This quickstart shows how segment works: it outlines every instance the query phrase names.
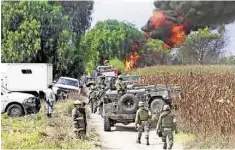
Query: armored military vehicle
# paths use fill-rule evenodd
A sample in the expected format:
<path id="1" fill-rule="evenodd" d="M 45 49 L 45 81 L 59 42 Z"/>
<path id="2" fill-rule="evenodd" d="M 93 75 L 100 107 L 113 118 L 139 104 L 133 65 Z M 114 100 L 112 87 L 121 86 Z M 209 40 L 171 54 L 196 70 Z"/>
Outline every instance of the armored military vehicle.
<path id="1" fill-rule="evenodd" d="M 138 108 L 138 103 L 139 101 L 143 101 L 153 114 L 159 114 L 162 110 L 163 105 L 167 104 L 171 105 L 171 98 L 170 91 L 168 88 L 161 86 L 135 86 L 133 85 L 131 89 L 127 89 L 126 94 L 122 95 L 124 96 L 119 97 L 117 92 L 114 87 L 110 86 L 110 88 L 105 94 L 103 98 L 103 108 L 102 115 L 104 119 L 104 131 L 109 131 L 111 130 L 111 126 L 113 126 L 117 123 L 122 123 L 126 125 L 135 121 L 135 115 Z M 114 78 L 111 82 L 115 82 Z"/>

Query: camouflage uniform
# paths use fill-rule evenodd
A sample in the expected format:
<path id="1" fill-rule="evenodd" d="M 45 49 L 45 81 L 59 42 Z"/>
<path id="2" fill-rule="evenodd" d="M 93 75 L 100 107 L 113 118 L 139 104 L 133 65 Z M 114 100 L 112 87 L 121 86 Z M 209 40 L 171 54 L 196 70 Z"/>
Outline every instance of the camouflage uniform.
<path id="1" fill-rule="evenodd" d="M 145 131 L 146 133 L 146 137 L 145 135 L 146 140 L 146 144 L 149 145 L 149 130 L 151 115 L 150 111 L 146 108 L 144 108 L 144 104 L 143 102 L 139 102 L 139 109 L 138 109 L 136 114 L 135 125 L 138 131 L 138 136 L 137 143 L 141 143 L 141 139 L 142 133 L 143 132 Z M 138 126 L 139 124 L 139 128 Z"/>
<path id="2" fill-rule="evenodd" d="M 118 93 L 120 97 L 125 94 L 126 89 L 126 85 L 122 80 L 122 76 L 120 75 L 116 81 L 115 85 Z"/>
<path id="3" fill-rule="evenodd" d="M 86 135 L 86 127 L 87 125 L 86 114 L 84 106 L 82 106 L 82 102 L 78 100 L 77 99 L 74 103 L 75 107 L 72 111 L 72 116 L 73 120 L 74 130 L 75 133 L 77 138 L 81 138 L 82 136 Z"/>
<path id="4" fill-rule="evenodd" d="M 170 107 L 169 105 L 165 105 L 163 108 L 163 111 L 160 116 L 158 121 L 157 128 L 157 133 L 161 132 L 162 134 L 162 141 L 164 142 L 163 149 L 167 149 L 168 146 L 168 148 L 168 150 L 172 149 L 173 145 L 173 131 L 176 130 L 176 126 L 175 115 L 171 112 Z M 167 137 L 168 139 L 168 145 L 167 144 Z"/>
<path id="5" fill-rule="evenodd" d="M 89 98 L 89 103 L 91 103 L 91 110 L 93 114 L 95 112 L 95 108 L 96 108 L 98 104 L 97 105 L 97 100 L 98 88 L 95 82 L 90 86 L 91 93 L 90 91 Z"/>
<path id="6" fill-rule="evenodd" d="M 98 97 L 97 104 L 98 104 L 96 108 L 95 109 L 96 111 L 99 106 L 99 110 L 100 114 L 102 110 L 101 111 L 102 107 L 103 99 L 102 98 L 104 95 L 106 88 L 107 85 L 105 83 L 105 77 L 101 77 L 101 81 L 99 82 L 98 89 Z"/>

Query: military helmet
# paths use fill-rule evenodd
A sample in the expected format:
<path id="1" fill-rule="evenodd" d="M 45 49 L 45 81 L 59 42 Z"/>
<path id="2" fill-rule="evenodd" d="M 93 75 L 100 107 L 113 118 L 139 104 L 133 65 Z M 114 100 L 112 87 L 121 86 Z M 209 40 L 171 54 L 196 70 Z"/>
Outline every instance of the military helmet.
<path id="1" fill-rule="evenodd" d="M 144 102 L 140 101 L 138 105 L 139 107 L 143 107 L 144 106 Z"/>
<path id="2" fill-rule="evenodd" d="M 170 110 L 170 106 L 168 105 L 164 105 L 163 107 L 163 111 L 165 111 Z"/>
<path id="3" fill-rule="evenodd" d="M 82 102 L 79 100 L 75 100 L 74 103 L 74 105 L 82 105 Z"/>

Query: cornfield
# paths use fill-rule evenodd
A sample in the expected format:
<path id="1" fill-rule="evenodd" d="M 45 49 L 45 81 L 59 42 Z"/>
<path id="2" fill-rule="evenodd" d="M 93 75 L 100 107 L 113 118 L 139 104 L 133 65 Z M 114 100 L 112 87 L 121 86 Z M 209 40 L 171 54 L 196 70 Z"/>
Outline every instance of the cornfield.
<path id="1" fill-rule="evenodd" d="M 235 128 L 235 67 L 223 66 L 158 66 L 154 67 L 139 69 L 134 72 L 136 74 L 142 75 L 143 77 L 142 81 L 138 84 L 143 84 L 147 85 L 154 84 L 176 84 L 182 87 L 178 97 L 174 98 L 173 103 L 177 104 L 178 108 L 177 115 L 181 125 L 186 132 L 197 133 L 205 133 L 205 135 L 210 134 L 215 132 L 225 136 L 234 134 Z"/>

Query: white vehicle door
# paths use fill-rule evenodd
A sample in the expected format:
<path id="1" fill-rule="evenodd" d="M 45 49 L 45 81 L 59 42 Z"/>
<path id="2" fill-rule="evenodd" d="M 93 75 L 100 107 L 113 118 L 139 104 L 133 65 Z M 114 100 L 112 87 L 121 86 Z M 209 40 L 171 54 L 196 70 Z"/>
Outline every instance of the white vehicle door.
<path id="1" fill-rule="evenodd" d="M 5 94 L 2 90 L 1 93 L 1 111 L 2 113 L 5 112 L 5 108 L 7 104 L 7 101 L 8 97 L 6 92 Z"/>

